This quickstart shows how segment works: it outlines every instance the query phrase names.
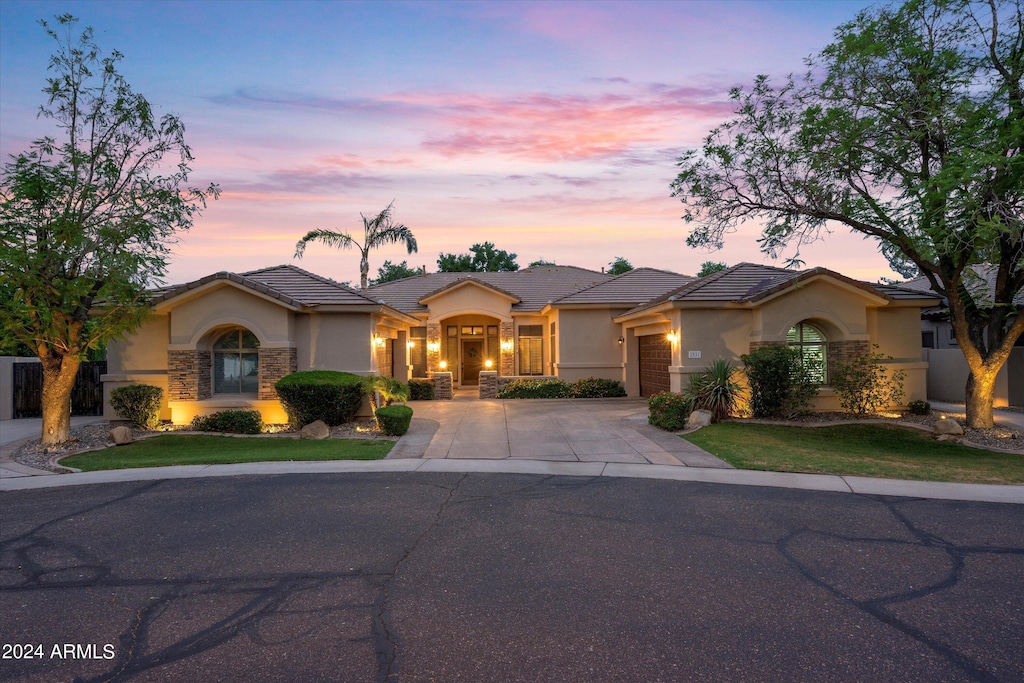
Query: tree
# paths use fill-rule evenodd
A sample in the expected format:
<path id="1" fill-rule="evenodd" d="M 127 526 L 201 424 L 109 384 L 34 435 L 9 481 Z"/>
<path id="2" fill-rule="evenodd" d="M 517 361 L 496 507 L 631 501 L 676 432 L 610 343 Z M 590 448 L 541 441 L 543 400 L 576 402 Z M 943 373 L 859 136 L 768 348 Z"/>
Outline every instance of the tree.
<path id="1" fill-rule="evenodd" d="M 619 275 L 630 271 L 634 269 L 631 263 L 623 257 L 616 257 L 609 265 L 607 273 L 611 275 Z"/>
<path id="2" fill-rule="evenodd" d="M 378 269 L 378 277 L 374 280 L 370 280 L 370 285 L 378 285 L 397 280 L 413 277 L 424 274 L 424 268 L 410 268 L 404 259 L 400 264 L 393 264 L 387 259 L 382 266 Z"/>
<path id="3" fill-rule="evenodd" d="M 548 266 L 556 266 L 557 264 L 552 261 L 548 261 L 544 259 L 540 259 L 529 263 L 528 267 L 531 268 L 535 267 Z"/>
<path id="4" fill-rule="evenodd" d="M 505 272 L 518 271 L 519 267 L 515 260 L 518 254 L 496 249 L 494 244 L 490 242 L 473 244 L 469 249 L 469 253 L 457 254 L 441 253 L 437 263 L 439 272 Z"/>
<path id="5" fill-rule="evenodd" d="M 345 249 L 355 246 L 361 252 L 360 269 L 360 289 L 367 289 L 368 283 L 369 263 L 368 259 L 369 251 L 387 244 L 403 243 L 410 254 L 419 250 L 417 243 L 411 230 L 403 224 L 394 223 L 391 216 L 394 202 L 391 202 L 383 211 L 371 218 L 361 214 L 364 230 L 363 243 L 358 242 L 348 233 L 324 229 L 316 229 L 306 233 L 297 243 L 294 256 L 301 259 L 309 242 L 321 242 L 329 246 Z"/>
<path id="6" fill-rule="evenodd" d="M 727 264 L 723 262 L 706 261 L 701 264 L 701 268 L 697 275 L 698 278 L 704 277 L 728 268 Z"/>
<path id="7" fill-rule="evenodd" d="M 70 395 L 81 359 L 110 340 L 137 328 L 148 314 L 147 286 L 165 275 L 167 259 L 177 231 L 188 230 L 209 196 L 217 197 L 218 188 L 184 189 L 192 159 L 180 119 L 170 114 L 157 119 L 148 101 L 133 90 L 116 68 L 123 56 L 115 50 L 104 56 L 93 39 L 93 30 L 87 27 L 75 42 L 73 35 L 77 19 L 67 14 L 57 17 L 55 25 L 40 23 L 58 46 L 51 58 L 41 117 L 53 121 L 62 139 L 46 136 L 34 141 L 27 152 L 11 156 L 0 174 L 0 284 L 6 304 L 0 310 L 0 325 L 6 338 L 14 338 L 28 346 L 42 362 L 42 444 L 51 445 L 70 439 Z M 161 165 L 166 154 L 174 158 L 174 165 Z"/>
<path id="8" fill-rule="evenodd" d="M 838 225 L 876 240 L 895 270 L 905 276 L 924 274 L 936 294 L 948 299 L 953 330 L 971 371 L 966 388 L 968 425 L 975 427 L 991 426 L 995 378 L 1024 329 L 1024 315 L 1011 303 L 1024 284 L 1024 246 L 1021 209 L 1024 202 L 1024 13 L 1021 0 L 912 0 L 901 6 L 868 9 L 835 31 L 835 41 L 809 62 L 808 74 L 802 78 L 790 77 L 777 89 L 762 75 L 749 92 L 733 91 L 737 117 L 710 132 L 701 149 L 684 154 L 673 190 L 686 206 L 685 220 L 694 226 L 687 239 L 689 245 L 718 247 L 739 222 L 756 217 L 766 220 L 759 244 L 772 257 L 791 244 L 798 248 Z M 992 263 L 995 285 L 985 296 L 964 286 L 964 276 L 974 264 Z"/>

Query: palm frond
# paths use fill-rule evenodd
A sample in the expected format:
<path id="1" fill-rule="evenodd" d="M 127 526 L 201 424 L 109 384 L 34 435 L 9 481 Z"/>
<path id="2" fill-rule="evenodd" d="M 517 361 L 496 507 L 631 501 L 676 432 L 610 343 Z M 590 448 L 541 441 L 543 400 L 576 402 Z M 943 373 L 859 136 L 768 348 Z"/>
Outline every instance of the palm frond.
<path id="1" fill-rule="evenodd" d="M 305 235 L 297 242 L 294 256 L 301 259 L 308 243 L 313 242 L 320 242 L 331 247 L 346 249 L 354 246 L 362 248 L 348 233 L 342 233 L 324 229 L 317 229 L 309 232 Z"/>

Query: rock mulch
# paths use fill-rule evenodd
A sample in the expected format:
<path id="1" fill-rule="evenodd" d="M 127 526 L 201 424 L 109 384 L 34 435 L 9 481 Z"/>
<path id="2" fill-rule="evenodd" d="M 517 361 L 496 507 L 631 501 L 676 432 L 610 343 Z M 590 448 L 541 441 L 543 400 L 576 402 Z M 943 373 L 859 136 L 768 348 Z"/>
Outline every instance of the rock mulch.
<path id="1" fill-rule="evenodd" d="M 55 459 L 86 451 L 111 447 L 115 445 L 110 435 L 111 427 L 110 423 L 95 423 L 71 429 L 71 440 L 56 446 L 43 447 L 38 439 L 26 441 L 11 453 L 11 459 L 18 463 L 38 469 L 61 473 L 71 473 L 70 469 L 54 464 Z M 365 418 L 330 428 L 330 438 L 352 438 L 396 441 L 397 437 L 385 435 L 378 428 L 373 418 Z M 197 434 L 204 432 L 192 432 L 187 425 L 177 426 L 165 425 L 161 430 L 130 429 L 133 440 L 143 439 L 170 432 Z M 258 435 L 225 435 L 215 432 L 205 433 L 223 436 L 249 436 L 263 438 L 298 438 L 298 432 L 287 425 L 270 425 L 271 432 Z"/>

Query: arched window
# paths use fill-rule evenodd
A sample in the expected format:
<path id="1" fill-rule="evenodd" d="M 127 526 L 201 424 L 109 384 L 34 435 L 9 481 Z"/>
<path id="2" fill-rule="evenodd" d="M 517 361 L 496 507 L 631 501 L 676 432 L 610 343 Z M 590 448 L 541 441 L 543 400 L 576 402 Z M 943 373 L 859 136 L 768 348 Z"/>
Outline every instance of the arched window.
<path id="1" fill-rule="evenodd" d="M 221 335 L 213 345 L 213 374 L 214 394 L 258 393 L 258 354 L 259 340 L 253 333 L 243 328 L 234 328 Z"/>
<path id="2" fill-rule="evenodd" d="M 827 338 L 821 330 L 807 322 L 801 322 L 791 328 L 787 334 L 787 344 L 791 347 L 798 348 L 800 352 L 801 363 L 818 384 L 827 384 Z"/>

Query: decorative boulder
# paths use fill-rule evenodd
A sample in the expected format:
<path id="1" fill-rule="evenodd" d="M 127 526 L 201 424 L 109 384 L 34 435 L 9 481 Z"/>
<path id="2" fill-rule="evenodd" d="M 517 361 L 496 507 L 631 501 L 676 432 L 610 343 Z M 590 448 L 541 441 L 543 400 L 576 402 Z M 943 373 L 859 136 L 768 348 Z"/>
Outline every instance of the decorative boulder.
<path id="1" fill-rule="evenodd" d="M 712 422 L 712 414 L 710 411 L 701 409 L 693 411 L 689 416 L 686 423 L 686 429 L 692 429 L 709 426 Z"/>
<path id="2" fill-rule="evenodd" d="M 117 426 L 110 430 L 109 436 L 115 445 L 122 445 L 130 443 L 134 440 L 130 429 L 125 426 Z"/>
<path id="3" fill-rule="evenodd" d="M 945 435 L 962 436 L 964 433 L 963 429 L 957 421 L 952 419 L 940 419 L 935 422 L 934 428 L 934 432 L 939 435 Z"/>
<path id="4" fill-rule="evenodd" d="M 300 439 L 319 440 L 328 438 L 330 434 L 330 429 L 323 420 L 317 420 L 305 426 L 300 430 Z"/>

